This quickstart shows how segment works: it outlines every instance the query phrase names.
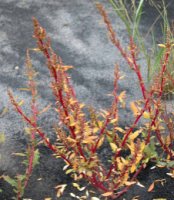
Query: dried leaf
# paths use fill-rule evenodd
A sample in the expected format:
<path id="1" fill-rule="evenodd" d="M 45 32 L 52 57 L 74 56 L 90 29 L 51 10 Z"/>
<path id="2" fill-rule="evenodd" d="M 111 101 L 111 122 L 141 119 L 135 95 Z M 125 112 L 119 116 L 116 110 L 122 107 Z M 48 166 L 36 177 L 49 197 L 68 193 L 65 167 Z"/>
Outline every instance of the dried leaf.
<path id="1" fill-rule="evenodd" d="M 91 197 L 91 200 L 101 200 L 99 198 L 95 197 Z"/>
<path id="2" fill-rule="evenodd" d="M 102 196 L 107 197 L 112 195 L 114 193 L 112 192 L 105 192 L 107 193 L 103 193 Z"/>
<path id="3" fill-rule="evenodd" d="M 126 187 L 127 186 L 130 186 L 136 183 L 135 181 L 129 181 L 125 182 Z"/>
<path id="4" fill-rule="evenodd" d="M 62 195 L 63 193 L 67 185 L 68 184 L 60 184 L 62 185 L 58 185 L 54 188 L 57 190 L 57 197 L 63 196 Z"/>
<path id="5" fill-rule="evenodd" d="M 139 181 L 136 185 L 138 185 L 140 187 L 144 188 L 145 186 L 140 183 Z"/>
<path id="6" fill-rule="evenodd" d="M 149 192 L 151 192 L 153 190 L 155 185 L 154 186 L 154 182 L 149 186 L 148 191 Z"/>

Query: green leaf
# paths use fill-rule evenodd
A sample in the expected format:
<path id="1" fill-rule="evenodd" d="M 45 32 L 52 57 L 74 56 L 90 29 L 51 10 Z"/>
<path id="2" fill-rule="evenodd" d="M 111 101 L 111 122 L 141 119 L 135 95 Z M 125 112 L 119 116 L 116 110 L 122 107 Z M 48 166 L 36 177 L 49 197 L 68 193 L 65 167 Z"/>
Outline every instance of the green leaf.
<path id="1" fill-rule="evenodd" d="M 3 175 L 4 176 L 2 176 L 5 181 L 9 183 L 12 187 L 17 187 L 17 185 L 18 185 L 16 180 L 11 178 L 11 177 Z"/>
<path id="2" fill-rule="evenodd" d="M 38 164 L 39 164 L 40 154 L 38 149 L 36 149 L 34 153 L 33 166 L 33 167 Z"/>
<path id="3" fill-rule="evenodd" d="M 174 161 L 170 161 L 167 163 L 167 167 L 172 168 L 174 167 Z"/>
<path id="4" fill-rule="evenodd" d="M 150 144 L 145 147 L 144 152 L 146 156 L 146 158 L 150 159 L 155 157 L 159 157 L 158 156 L 156 149 L 154 139 L 151 139 L 151 140 Z"/>

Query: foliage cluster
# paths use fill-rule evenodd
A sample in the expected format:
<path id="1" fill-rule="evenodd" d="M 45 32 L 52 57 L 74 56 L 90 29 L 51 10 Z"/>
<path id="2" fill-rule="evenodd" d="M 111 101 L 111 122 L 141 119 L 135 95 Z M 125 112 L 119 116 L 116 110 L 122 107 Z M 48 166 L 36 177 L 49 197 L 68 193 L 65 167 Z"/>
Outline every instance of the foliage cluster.
<path id="1" fill-rule="evenodd" d="M 168 78 L 173 82 L 174 81 L 167 69 L 171 62 L 170 62 L 173 45 L 172 40 L 172 33 L 168 25 L 166 31 L 165 43 L 159 45 L 163 50 L 158 63 L 159 71 L 153 77 L 149 88 L 145 85 L 138 61 L 139 51 L 143 48 L 142 43 L 136 42 L 139 36 L 138 27 L 143 1 L 140 1 L 135 13 L 133 33 L 131 28 L 124 17 L 128 17 L 128 13 L 118 14 L 123 17 L 130 37 L 128 49 L 123 48 L 117 35 L 113 29 L 107 14 L 101 4 L 97 4 L 97 7 L 107 28 L 110 40 L 117 49 L 130 68 L 136 74 L 142 95 L 142 99 L 130 103 L 133 122 L 129 127 L 119 127 L 119 113 L 125 106 L 125 101 L 126 95 L 125 91 L 118 93 L 118 83 L 123 77 L 120 73 L 118 64 L 115 65 L 114 75 L 113 90 L 111 94 L 112 102 L 111 106 L 105 110 L 96 111 L 91 107 L 86 114 L 85 105 L 78 101 L 68 73 L 72 66 L 68 66 L 64 65 L 61 59 L 54 51 L 51 46 L 51 42 L 45 30 L 34 17 L 33 19 L 34 29 L 34 37 L 37 43 L 37 48 L 27 49 L 26 62 L 26 69 L 28 80 L 27 88 L 22 88 L 30 93 L 32 98 L 30 104 L 31 112 L 28 116 L 22 108 L 23 101 L 18 101 L 14 96 L 11 90 L 7 91 L 12 104 L 22 118 L 28 125 L 27 132 L 30 138 L 27 150 L 25 154 L 19 152 L 18 156 L 24 156 L 27 158 L 25 162 L 26 168 L 25 175 L 17 175 L 16 179 L 12 179 L 6 175 L 2 177 L 13 186 L 17 195 L 16 199 L 21 200 L 34 166 L 38 163 L 39 155 L 37 147 L 38 145 L 36 135 L 39 135 L 47 147 L 53 151 L 55 157 L 63 159 L 65 163 L 64 170 L 66 174 L 70 174 L 77 183 L 81 179 L 86 179 L 89 183 L 100 191 L 103 198 L 117 199 L 129 189 L 132 185 L 136 183 L 138 174 L 144 169 L 150 160 L 156 161 L 158 166 L 170 168 L 170 176 L 174 177 L 174 157 L 173 142 L 174 136 L 173 117 L 174 113 L 168 113 L 164 102 L 162 99 Z M 30 51 L 34 51 L 43 54 L 50 76 L 50 87 L 55 98 L 55 102 L 54 109 L 58 116 L 58 121 L 54 124 L 54 129 L 57 139 L 55 143 L 51 143 L 47 135 L 38 124 L 38 120 L 40 115 L 48 110 L 49 106 L 45 107 L 43 110 L 39 110 L 37 99 L 38 95 L 36 80 L 37 80 L 37 74 L 33 68 L 30 56 Z M 105 144 L 110 152 L 110 156 L 107 163 L 101 159 L 100 152 Z M 57 189 L 58 191 L 57 196 L 60 197 L 67 185 L 60 185 Z M 117 1 L 121 4 L 119 5 L 111 1 L 117 12 L 121 12 L 117 9 L 117 6 L 124 6 L 123 1 Z M 159 156 L 156 150 L 156 141 L 163 152 Z M 138 123 L 142 118 L 144 122 L 143 127 L 138 127 Z M 81 191 L 86 187 L 80 188 L 78 183 L 73 184 Z M 81 199 L 85 199 L 88 197 L 77 197 L 73 194 L 70 194 L 74 197 Z M 93 200 L 100 199 L 97 197 L 92 197 Z M 89 120 L 87 116 L 91 116 Z"/>

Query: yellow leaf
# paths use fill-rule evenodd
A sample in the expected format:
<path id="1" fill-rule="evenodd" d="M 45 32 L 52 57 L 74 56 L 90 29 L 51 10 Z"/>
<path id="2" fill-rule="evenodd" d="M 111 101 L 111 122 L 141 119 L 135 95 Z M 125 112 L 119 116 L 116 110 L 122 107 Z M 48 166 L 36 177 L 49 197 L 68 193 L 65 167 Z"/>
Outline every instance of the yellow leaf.
<path id="1" fill-rule="evenodd" d="M 162 48 L 166 48 L 166 45 L 162 44 L 158 44 L 158 46 Z"/>
<path id="2" fill-rule="evenodd" d="M 73 169 L 69 169 L 64 173 L 67 174 L 68 174 L 72 172 L 73 171 L 75 171 Z"/>
<path id="3" fill-rule="evenodd" d="M 70 122 L 70 126 L 75 126 L 75 124 L 76 124 L 72 115 L 69 117 Z"/>
<path id="4" fill-rule="evenodd" d="M 97 133 L 99 129 L 100 128 L 97 127 L 93 128 L 93 133 Z"/>
<path id="5" fill-rule="evenodd" d="M 72 98 L 69 99 L 69 104 L 74 105 L 77 101 Z"/>
<path id="6" fill-rule="evenodd" d="M 103 193 L 102 196 L 107 197 L 112 195 L 114 193 L 112 192 L 105 192 L 107 193 Z"/>
<path id="7" fill-rule="evenodd" d="M 130 168 L 131 173 L 135 172 L 136 168 L 137 167 L 133 164 L 131 167 L 131 170 Z"/>
<path id="8" fill-rule="evenodd" d="M 143 114 L 143 117 L 146 119 L 150 119 L 150 115 L 148 111 L 147 113 L 146 110 Z"/>
<path id="9" fill-rule="evenodd" d="M 80 191 L 82 191 L 87 187 L 80 187 L 79 184 L 75 183 L 72 183 L 72 185 Z"/>
<path id="10" fill-rule="evenodd" d="M 125 133 L 125 130 L 119 127 L 115 127 L 115 130 L 117 130 L 121 133 Z"/>
<path id="11" fill-rule="evenodd" d="M 120 97 L 118 97 L 120 102 L 124 102 L 123 101 L 126 97 L 126 92 L 124 91 L 122 91 L 119 96 Z"/>
<path id="12" fill-rule="evenodd" d="M 130 107 L 135 117 L 139 114 L 139 110 L 137 106 L 136 107 L 135 102 L 131 102 L 130 105 Z"/>
<path id="13" fill-rule="evenodd" d="M 102 147 L 102 145 L 104 141 L 104 137 L 105 136 L 101 137 L 98 143 L 97 147 L 98 149 L 101 145 Z"/>
<path id="14" fill-rule="evenodd" d="M 118 121 L 117 120 L 117 119 L 113 119 L 109 122 L 112 123 L 112 124 Z"/>
<path id="15" fill-rule="evenodd" d="M 131 151 L 131 154 L 134 154 L 135 150 L 135 145 L 132 141 L 129 145 L 128 143 L 127 145 Z"/>
<path id="16" fill-rule="evenodd" d="M 115 143 L 110 143 L 111 148 L 114 153 L 117 149 L 118 148 Z"/>
<path id="17" fill-rule="evenodd" d="M 96 142 L 95 141 L 98 137 L 99 136 L 89 136 L 87 137 L 81 142 L 85 144 L 85 143 L 88 144 Z"/>
<path id="18" fill-rule="evenodd" d="M 22 106 L 24 102 L 24 100 L 21 100 L 18 104 L 18 106 Z"/>
<path id="19" fill-rule="evenodd" d="M 63 65 L 62 68 L 65 72 L 66 71 L 73 68 L 73 66 L 69 66 Z"/>
<path id="20" fill-rule="evenodd" d="M 76 141 L 76 140 L 70 137 L 67 137 L 67 139 L 70 143 L 74 143 L 75 145 Z"/>
<path id="21" fill-rule="evenodd" d="M 140 130 L 138 130 L 131 134 L 130 133 L 130 137 L 129 135 L 130 140 L 134 141 L 133 140 L 138 137 L 138 135 L 142 132 L 141 128 Z"/>

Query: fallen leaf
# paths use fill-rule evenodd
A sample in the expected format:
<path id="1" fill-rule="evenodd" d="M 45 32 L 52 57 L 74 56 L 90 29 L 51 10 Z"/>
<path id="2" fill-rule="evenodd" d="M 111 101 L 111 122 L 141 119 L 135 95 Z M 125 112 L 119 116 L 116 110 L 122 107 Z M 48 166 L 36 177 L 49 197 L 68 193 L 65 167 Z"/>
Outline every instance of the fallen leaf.
<path id="1" fill-rule="evenodd" d="M 102 196 L 107 197 L 112 195 L 114 193 L 112 192 L 105 192 L 107 193 L 103 193 Z"/>
<path id="2" fill-rule="evenodd" d="M 154 182 L 149 186 L 148 191 L 148 192 L 152 192 L 152 191 L 154 188 Z"/>

